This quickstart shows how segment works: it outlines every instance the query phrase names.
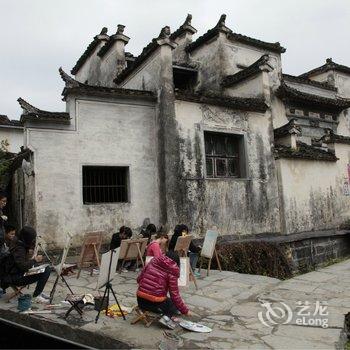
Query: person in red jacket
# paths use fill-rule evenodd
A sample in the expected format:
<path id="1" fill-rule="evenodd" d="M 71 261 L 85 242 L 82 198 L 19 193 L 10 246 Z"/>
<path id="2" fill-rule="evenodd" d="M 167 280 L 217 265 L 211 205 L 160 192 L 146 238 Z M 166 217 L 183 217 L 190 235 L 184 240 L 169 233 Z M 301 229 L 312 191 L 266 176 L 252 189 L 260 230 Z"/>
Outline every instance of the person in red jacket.
<path id="1" fill-rule="evenodd" d="M 163 316 L 160 320 L 160 322 L 169 328 L 174 329 L 176 325 L 171 318 L 175 315 L 179 313 L 186 315 L 190 315 L 190 311 L 181 298 L 178 286 L 178 280 L 180 273 L 179 264 L 180 266 L 180 260 L 178 254 L 172 250 L 163 255 L 152 259 L 143 269 L 137 279 L 138 284 L 139 284 L 137 292 L 137 301 L 140 309 L 163 314 Z M 170 298 L 166 297 L 169 291 Z"/>
<path id="2" fill-rule="evenodd" d="M 161 247 L 165 247 L 166 244 L 168 240 L 168 236 L 167 233 L 159 232 L 156 235 L 155 240 L 150 243 L 147 247 L 146 254 L 146 256 L 150 256 L 157 257 L 161 256 L 163 253 Z"/>

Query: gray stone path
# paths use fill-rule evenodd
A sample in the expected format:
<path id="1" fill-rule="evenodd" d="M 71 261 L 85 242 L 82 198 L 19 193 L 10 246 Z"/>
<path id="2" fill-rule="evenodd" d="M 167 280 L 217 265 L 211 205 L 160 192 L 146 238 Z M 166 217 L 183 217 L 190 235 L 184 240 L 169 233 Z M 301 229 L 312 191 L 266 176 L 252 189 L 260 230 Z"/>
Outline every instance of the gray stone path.
<path id="1" fill-rule="evenodd" d="M 195 314 L 192 319 L 214 328 L 212 332 L 205 334 L 188 332 L 180 328 L 172 331 L 181 337 L 179 348 L 234 349 L 328 349 L 343 348 L 346 339 L 344 331 L 344 315 L 350 312 L 350 259 L 337 264 L 284 281 L 268 277 L 242 274 L 224 271 L 222 272 L 212 271 L 210 276 L 198 279 L 199 288 L 197 292 L 193 285 L 182 289 L 182 296 Z M 145 349 L 157 348 L 159 343 L 163 338 L 163 329 L 157 323 L 147 329 L 141 324 L 129 325 L 133 315 L 129 315 L 126 322 L 120 318 L 112 319 L 102 315 L 98 324 L 94 323 L 95 311 L 87 311 L 82 320 L 75 316 L 71 317 L 66 321 L 60 316 L 65 310 L 59 310 L 54 314 L 35 316 L 22 316 L 17 318 L 19 322 L 29 322 L 34 328 L 37 321 L 41 321 L 41 329 L 47 327 L 47 331 L 56 334 L 64 333 L 67 338 L 75 338 L 90 345 L 95 344 L 99 338 L 99 346 L 110 347 L 114 338 L 133 347 Z M 122 305 L 131 307 L 135 305 L 136 279 L 137 273 L 129 272 L 116 275 L 113 284 L 119 300 Z M 84 272 L 78 280 L 74 276 L 67 278 L 75 293 L 98 293 L 94 291 L 97 277 Z M 5 314 L 16 321 L 16 301 L 9 304 L 2 298 L 0 302 L 0 317 Z M 311 312 L 310 316 L 304 317 L 304 325 L 298 325 L 302 316 L 297 315 L 300 309 L 297 302 L 310 303 L 304 312 Z M 55 302 L 62 301 L 68 291 L 60 284 L 55 297 Z M 329 305 L 313 317 L 316 306 L 325 302 Z M 315 324 L 317 318 L 328 321 L 328 328 L 322 328 L 321 324 Z M 271 303 L 272 312 L 266 313 L 262 303 Z M 45 290 L 49 292 L 52 285 L 53 277 Z M 286 308 L 283 303 L 291 310 L 281 317 Z M 259 312 L 266 326 L 259 320 Z M 320 314 L 328 312 L 326 316 Z M 291 320 L 287 319 L 290 313 Z M 111 346 L 117 347 L 117 343 Z"/>

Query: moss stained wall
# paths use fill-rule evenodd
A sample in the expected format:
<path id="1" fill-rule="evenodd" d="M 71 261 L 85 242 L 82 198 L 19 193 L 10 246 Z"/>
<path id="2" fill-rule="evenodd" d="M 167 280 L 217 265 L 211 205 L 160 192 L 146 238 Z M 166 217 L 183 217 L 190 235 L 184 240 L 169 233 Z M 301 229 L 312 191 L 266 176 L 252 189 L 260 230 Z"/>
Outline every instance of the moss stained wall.
<path id="1" fill-rule="evenodd" d="M 279 207 L 277 183 L 274 160 L 272 153 L 270 135 L 270 127 L 271 121 L 267 114 L 237 111 L 227 108 L 180 101 L 176 101 L 176 118 L 178 125 L 178 133 L 180 148 L 181 185 L 177 186 L 180 206 L 177 220 L 189 223 L 193 231 L 200 233 L 213 226 L 217 226 L 221 234 L 243 234 L 269 232 L 279 232 Z M 242 179 L 229 178 L 223 179 L 206 179 L 205 162 L 204 130 L 244 135 L 245 144 L 247 176 Z"/>

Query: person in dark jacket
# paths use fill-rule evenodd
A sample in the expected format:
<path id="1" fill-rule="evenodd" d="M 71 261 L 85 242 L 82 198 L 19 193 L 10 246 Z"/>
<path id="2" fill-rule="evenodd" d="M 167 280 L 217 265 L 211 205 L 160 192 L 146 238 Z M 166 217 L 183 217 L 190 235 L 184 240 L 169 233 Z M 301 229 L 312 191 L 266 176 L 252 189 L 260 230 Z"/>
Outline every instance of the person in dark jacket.
<path id="1" fill-rule="evenodd" d="M 40 263 L 43 259 L 42 255 L 37 255 L 31 258 L 28 257 L 29 250 L 34 249 L 37 235 L 36 231 L 31 227 L 25 225 L 20 231 L 17 239 L 13 241 L 10 247 L 10 255 L 7 262 L 5 282 L 9 284 L 9 285 L 20 286 L 37 283 L 33 295 L 35 302 L 42 303 L 49 303 L 49 296 L 43 293 L 44 288 L 50 275 L 51 269 L 48 265 L 44 271 L 45 272 L 31 275 L 25 275 L 26 272 L 33 267 L 35 263 Z"/>
<path id="2" fill-rule="evenodd" d="M 170 250 L 174 250 L 175 248 L 178 237 L 183 236 L 185 236 L 189 234 L 189 230 L 187 226 L 183 224 L 180 224 L 175 226 L 174 233 L 169 243 L 169 245 L 168 249 Z M 188 254 L 190 259 L 190 264 L 193 271 L 196 275 L 195 271 L 198 260 L 199 254 L 201 250 L 201 247 L 197 246 L 191 241 Z"/>
<path id="3" fill-rule="evenodd" d="M 5 227 L 4 225 L 7 219 L 7 218 L 3 213 L 3 208 L 6 206 L 7 202 L 7 196 L 4 192 L 0 191 L 0 254 L 5 247 L 4 248 L 5 239 Z"/>
<path id="4" fill-rule="evenodd" d="M 142 229 L 140 233 L 141 234 L 143 238 L 148 238 L 147 245 L 149 245 L 150 244 L 152 235 L 156 234 L 157 233 L 157 229 L 155 225 L 151 223 L 149 224 L 148 224 L 145 230 Z"/>
<path id="5" fill-rule="evenodd" d="M 139 284 L 137 292 L 137 301 L 140 309 L 163 314 L 163 316 L 160 320 L 161 323 L 172 329 L 176 327 L 171 318 L 179 312 L 185 315 L 190 315 L 190 311 L 181 298 L 178 286 L 178 279 L 180 275 L 180 271 L 179 266 L 180 262 L 178 254 L 172 251 L 168 251 L 165 255 L 152 259 L 143 269 L 137 279 L 138 284 Z M 170 298 L 166 296 L 169 292 Z"/>
<path id="6" fill-rule="evenodd" d="M 113 234 L 112 237 L 110 244 L 110 250 L 114 249 L 119 248 L 121 244 L 121 240 L 126 239 L 130 239 L 132 236 L 132 231 L 129 227 L 123 226 L 121 228 L 120 226 L 119 232 Z"/>

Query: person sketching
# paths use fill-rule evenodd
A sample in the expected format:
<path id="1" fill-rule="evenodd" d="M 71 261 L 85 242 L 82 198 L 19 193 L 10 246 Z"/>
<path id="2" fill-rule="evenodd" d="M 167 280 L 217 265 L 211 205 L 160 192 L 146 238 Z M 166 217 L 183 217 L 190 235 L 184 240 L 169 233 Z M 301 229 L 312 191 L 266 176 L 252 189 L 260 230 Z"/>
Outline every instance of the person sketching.
<path id="1" fill-rule="evenodd" d="M 179 270 L 180 260 L 178 254 L 173 251 L 168 251 L 166 254 L 152 259 L 143 269 L 137 279 L 138 285 L 137 296 L 137 300 L 139 308 L 146 311 L 150 311 L 155 313 L 159 313 L 163 315 L 159 322 L 171 329 L 174 329 L 176 325 L 174 321 L 176 320 L 175 316 L 179 313 L 190 316 L 191 314 L 188 308 L 181 298 L 178 286 L 178 279 L 180 275 L 180 268 Z M 169 292 L 170 298 L 167 296 Z"/>
<path id="2" fill-rule="evenodd" d="M 37 255 L 31 258 L 29 256 L 30 249 L 34 249 L 37 234 L 34 228 L 25 225 L 19 232 L 18 239 L 15 238 L 12 242 L 10 248 L 10 254 L 6 262 L 4 282 L 6 285 L 22 286 L 30 284 L 37 283 L 33 295 L 35 302 L 44 304 L 49 303 L 49 296 L 42 292 L 50 275 L 51 269 L 48 265 L 44 272 L 26 276 L 25 273 L 37 263 L 41 263 L 43 259 L 42 255 Z"/>
<path id="3" fill-rule="evenodd" d="M 121 243 L 122 240 L 126 239 L 130 239 L 132 236 L 132 231 L 129 227 L 123 226 L 121 228 L 120 226 L 119 232 L 113 234 L 112 237 L 110 244 L 110 250 L 115 249 L 120 247 Z"/>
<path id="4" fill-rule="evenodd" d="M 175 248 L 178 237 L 185 236 L 189 235 L 189 230 L 187 226 L 183 224 L 180 224 L 175 226 L 174 233 L 169 243 L 169 250 L 174 250 Z M 196 245 L 191 241 L 188 254 L 190 259 L 190 263 L 192 270 L 195 274 L 195 275 L 199 276 L 199 273 L 196 273 L 195 271 L 198 260 L 199 254 L 201 250 L 201 247 Z"/>
<path id="5" fill-rule="evenodd" d="M 150 243 L 147 247 L 146 254 L 146 256 L 150 256 L 157 257 L 161 256 L 163 253 L 161 247 L 165 247 L 166 244 L 168 240 L 168 236 L 167 234 L 162 232 L 158 232 L 156 235 L 155 240 Z"/>
<path id="6" fill-rule="evenodd" d="M 142 229 L 140 233 L 141 234 L 143 238 L 148 238 L 147 244 L 150 244 L 152 235 L 155 234 L 156 234 L 157 230 L 155 225 L 151 223 L 149 224 L 148 224 L 145 230 Z"/>

